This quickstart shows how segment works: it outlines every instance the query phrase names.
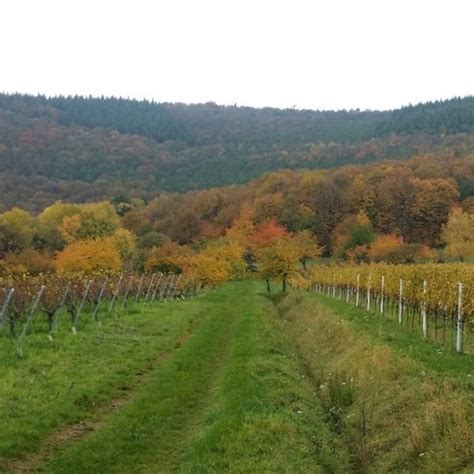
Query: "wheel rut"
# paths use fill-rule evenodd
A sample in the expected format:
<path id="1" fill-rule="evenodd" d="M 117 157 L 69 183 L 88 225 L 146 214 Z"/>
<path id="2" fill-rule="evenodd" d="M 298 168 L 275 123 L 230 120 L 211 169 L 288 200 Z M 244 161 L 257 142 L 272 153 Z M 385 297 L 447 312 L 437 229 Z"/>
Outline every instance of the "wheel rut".
<path id="1" fill-rule="evenodd" d="M 76 423 L 61 427 L 53 432 L 43 443 L 38 451 L 25 458 L 18 458 L 7 461 L 0 472 L 22 473 L 33 472 L 40 465 L 67 447 L 82 440 L 93 432 L 98 430 L 106 424 L 106 417 L 129 404 L 140 387 L 147 382 L 154 372 L 178 349 L 186 344 L 196 328 L 191 325 L 186 327 L 182 334 L 172 342 L 169 349 L 162 351 L 141 369 L 135 373 L 132 379 L 126 384 L 118 388 L 119 393 L 117 397 L 110 398 L 95 406 L 93 410 L 88 417 Z"/>

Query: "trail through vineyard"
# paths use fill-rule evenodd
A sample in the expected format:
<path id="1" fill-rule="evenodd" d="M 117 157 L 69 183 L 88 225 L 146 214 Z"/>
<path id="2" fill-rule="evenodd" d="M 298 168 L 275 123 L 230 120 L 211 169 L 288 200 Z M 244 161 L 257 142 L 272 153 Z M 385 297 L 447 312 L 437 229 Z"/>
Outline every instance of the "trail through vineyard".
<path id="1" fill-rule="evenodd" d="M 248 280 L 233 282 L 183 301 L 170 301 L 141 306 L 103 322 L 102 326 L 89 324 L 75 336 L 63 336 L 52 342 L 33 334 L 24 358 L 2 356 L 0 376 L 0 472 L 349 472 L 468 472 L 474 468 L 473 436 L 474 370 L 472 354 L 461 355 L 421 338 L 387 318 L 380 319 L 348 304 L 316 293 L 292 290 L 287 294 L 267 294 L 264 283 Z"/>

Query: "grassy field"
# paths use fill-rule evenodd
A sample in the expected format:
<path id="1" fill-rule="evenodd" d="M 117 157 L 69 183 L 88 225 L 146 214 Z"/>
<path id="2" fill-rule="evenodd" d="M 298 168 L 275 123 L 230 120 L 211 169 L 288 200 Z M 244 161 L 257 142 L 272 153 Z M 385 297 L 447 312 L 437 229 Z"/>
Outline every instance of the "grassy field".
<path id="1" fill-rule="evenodd" d="M 218 472 L 469 472 L 474 467 L 473 432 L 472 357 L 437 352 L 436 347 L 386 321 L 373 320 L 342 302 L 307 293 L 291 293 L 286 297 L 268 298 L 261 283 L 244 281 L 230 283 L 214 291 L 183 302 L 158 303 L 150 306 L 136 305 L 132 311 L 119 312 L 116 318 L 104 318 L 102 327 L 85 318 L 76 338 L 64 326 L 53 343 L 38 332 L 29 336 L 24 357 L 20 360 L 4 340 L 0 341 L 0 472 Z"/>
<path id="2" fill-rule="evenodd" d="M 455 354 L 451 351 L 441 351 L 438 345 L 423 339 L 395 322 L 356 308 L 346 303 L 316 294 L 294 293 L 283 300 L 278 306 L 281 317 L 281 329 L 294 346 L 314 385 L 318 390 L 318 396 L 333 426 L 333 432 L 349 451 L 351 470 L 367 472 L 474 472 L 474 407 L 473 356 Z"/>
<path id="3" fill-rule="evenodd" d="M 47 472 L 220 472 L 227 470 L 246 472 L 253 471 L 343 472 L 348 460 L 347 452 L 333 436 L 313 387 L 276 326 L 276 311 L 272 303 L 260 293 L 261 285 L 254 282 L 238 282 L 186 302 L 159 304 L 105 322 L 102 328 L 84 328 L 77 337 L 62 337 L 55 347 L 51 347 L 42 341 L 29 342 L 28 359 L 6 358 L 2 363 L 2 395 L 8 409 L 2 411 L 2 427 L 9 427 L 0 431 L 2 467 L 7 471 L 41 470 Z"/>

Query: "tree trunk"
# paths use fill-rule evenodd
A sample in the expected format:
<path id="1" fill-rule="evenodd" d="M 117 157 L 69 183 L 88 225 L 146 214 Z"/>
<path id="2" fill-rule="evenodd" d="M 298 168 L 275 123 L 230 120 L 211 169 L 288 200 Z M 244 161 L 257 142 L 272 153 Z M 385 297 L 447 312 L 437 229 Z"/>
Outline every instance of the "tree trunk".
<path id="1" fill-rule="evenodd" d="M 271 292 L 270 279 L 266 279 L 267 291 L 267 292 Z"/>
<path id="2" fill-rule="evenodd" d="M 287 282 L 286 277 L 283 277 L 282 284 L 282 291 L 285 292 L 286 292 L 287 284 Z"/>

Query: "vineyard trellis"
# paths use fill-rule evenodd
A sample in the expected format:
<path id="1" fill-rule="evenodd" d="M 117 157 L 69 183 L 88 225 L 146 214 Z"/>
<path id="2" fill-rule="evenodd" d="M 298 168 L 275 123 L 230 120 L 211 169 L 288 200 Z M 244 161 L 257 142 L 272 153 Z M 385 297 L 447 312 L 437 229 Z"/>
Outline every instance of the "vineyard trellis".
<path id="1" fill-rule="evenodd" d="M 463 352 L 465 334 L 471 335 L 474 324 L 474 265 L 464 264 L 408 264 L 404 265 L 373 264 L 369 265 L 343 265 L 315 266 L 311 269 L 310 280 L 313 289 L 329 296 L 336 297 L 383 316 L 388 314 L 413 330 L 419 330 L 422 336 L 446 344 L 451 344 L 459 352 Z"/>
<path id="2" fill-rule="evenodd" d="M 68 275 L 48 274 L 33 276 L 24 275 L 7 279 L 0 279 L 0 340 L 7 338 L 15 342 L 18 354 L 22 356 L 25 339 L 34 320 L 41 315 L 46 319 L 45 335 L 52 341 L 55 335 L 60 315 L 69 315 L 71 332 L 76 336 L 83 312 L 87 308 L 92 320 L 101 324 L 100 315 L 114 313 L 118 307 L 122 310 L 135 303 L 152 303 L 158 300 L 164 301 L 174 299 L 180 300 L 197 292 L 198 284 L 190 277 L 184 278 L 180 275 L 158 273 L 142 274 L 130 274 L 109 275 L 99 274 L 88 277 L 81 274 Z"/>

